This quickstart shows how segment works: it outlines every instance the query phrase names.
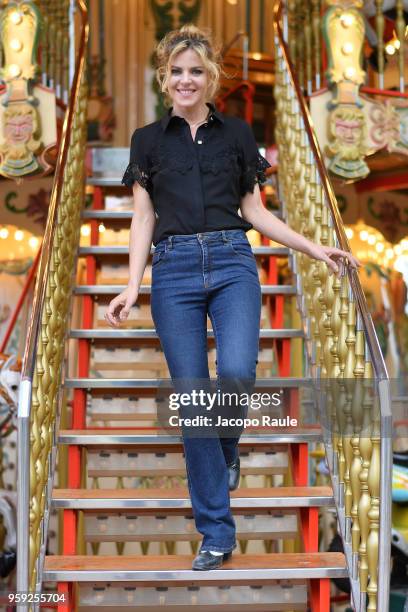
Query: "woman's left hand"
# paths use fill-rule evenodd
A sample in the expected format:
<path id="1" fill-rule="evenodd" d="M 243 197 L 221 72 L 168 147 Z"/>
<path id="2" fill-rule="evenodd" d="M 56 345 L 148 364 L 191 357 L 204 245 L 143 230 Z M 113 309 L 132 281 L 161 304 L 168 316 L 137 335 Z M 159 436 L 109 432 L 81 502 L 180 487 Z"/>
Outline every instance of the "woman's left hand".
<path id="1" fill-rule="evenodd" d="M 357 269 L 361 264 L 358 259 L 354 257 L 351 253 L 334 247 L 325 246 L 312 243 L 308 254 L 313 258 L 325 262 L 329 268 L 330 273 L 334 273 L 338 276 L 340 276 L 346 259 L 353 269 Z"/>

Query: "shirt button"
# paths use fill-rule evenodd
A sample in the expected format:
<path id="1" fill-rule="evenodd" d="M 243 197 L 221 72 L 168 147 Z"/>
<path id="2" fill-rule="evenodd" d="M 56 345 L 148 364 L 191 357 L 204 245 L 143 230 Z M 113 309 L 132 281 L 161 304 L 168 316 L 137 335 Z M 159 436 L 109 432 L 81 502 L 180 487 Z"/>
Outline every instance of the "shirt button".
<path id="1" fill-rule="evenodd" d="M 197 142 L 198 144 L 202 144 L 203 141 L 202 140 L 198 140 Z"/>

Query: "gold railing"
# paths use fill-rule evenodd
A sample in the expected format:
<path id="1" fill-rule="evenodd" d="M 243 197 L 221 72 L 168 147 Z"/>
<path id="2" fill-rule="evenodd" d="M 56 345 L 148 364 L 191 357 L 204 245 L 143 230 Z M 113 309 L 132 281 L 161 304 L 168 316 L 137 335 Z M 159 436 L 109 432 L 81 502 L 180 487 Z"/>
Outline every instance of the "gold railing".
<path id="1" fill-rule="evenodd" d="M 355 610 L 388 611 L 390 562 L 391 514 L 392 426 L 390 388 L 387 372 L 357 272 L 346 265 L 340 277 L 329 275 L 327 265 L 295 252 L 294 263 L 299 295 L 298 301 L 306 336 L 306 344 L 311 377 L 318 389 L 327 458 L 331 474 L 339 525 L 347 561 Z M 289 225 L 315 242 L 349 251 L 349 246 L 334 194 L 313 129 L 311 119 L 283 33 L 281 7 L 277 7 L 275 15 L 276 82 L 277 125 L 276 132 L 279 155 L 279 177 L 280 197 Z"/>
<path id="2" fill-rule="evenodd" d="M 284 0 L 283 5 L 285 22 L 284 26 L 286 31 L 290 55 L 298 76 L 298 80 L 303 90 L 310 94 L 323 86 L 325 78 L 325 57 L 324 53 L 325 45 L 322 30 L 323 15 L 325 10 L 329 8 L 329 4 L 324 0 L 312 0 L 308 3 L 301 0 Z M 354 3 L 361 11 L 365 21 L 366 39 L 376 57 L 377 81 L 369 84 L 383 90 L 387 71 L 386 55 L 390 59 L 395 55 L 398 80 L 387 84 L 387 88 L 398 87 L 401 93 L 405 91 L 406 70 L 404 59 L 406 44 L 407 23 L 405 22 L 403 0 L 395 0 L 395 27 L 389 50 L 385 47 L 383 39 L 385 25 L 384 4 L 383 0 L 375 0 L 375 4 Z"/>
<path id="3" fill-rule="evenodd" d="M 33 306 L 23 363 L 18 412 L 18 531 L 17 554 L 17 587 L 19 591 L 40 591 L 42 565 L 45 551 L 50 497 L 55 464 L 55 435 L 65 354 L 65 341 L 73 283 L 76 257 L 80 234 L 80 217 L 84 199 L 84 169 L 86 134 L 86 111 L 87 103 L 85 58 L 89 30 L 86 5 L 83 0 L 76 1 L 80 16 L 79 44 L 74 76 L 71 86 L 69 102 L 65 117 L 34 296 Z"/>
<path id="4" fill-rule="evenodd" d="M 62 99 L 66 104 L 68 100 L 69 84 L 69 67 L 70 45 L 69 29 L 70 25 L 70 0 L 33 0 L 40 10 L 42 19 L 42 26 L 40 36 L 41 58 L 41 76 L 42 84 L 55 90 L 57 98 Z"/>

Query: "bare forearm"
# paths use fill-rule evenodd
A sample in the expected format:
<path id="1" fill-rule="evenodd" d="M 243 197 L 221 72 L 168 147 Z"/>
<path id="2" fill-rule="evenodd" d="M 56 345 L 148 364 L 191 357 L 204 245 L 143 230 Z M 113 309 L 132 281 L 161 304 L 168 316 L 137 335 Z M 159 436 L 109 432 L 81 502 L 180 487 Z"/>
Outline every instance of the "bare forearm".
<path id="1" fill-rule="evenodd" d="M 146 266 L 151 247 L 155 222 L 155 218 L 150 215 L 142 215 L 134 213 L 132 220 L 130 229 L 129 250 L 129 279 L 128 286 L 139 289 Z"/>
<path id="2" fill-rule="evenodd" d="M 253 225 L 253 227 L 263 235 L 277 242 L 295 250 L 302 252 L 311 257 L 317 260 L 325 262 L 328 266 L 330 271 L 340 275 L 345 261 L 354 268 L 358 268 L 361 264 L 349 251 L 345 251 L 335 247 L 318 244 L 311 241 L 293 230 L 275 216 L 263 206 L 258 186 L 256 185 L 253 193 L 248 192 L 241 201 L 241 210 L 243 218 Z"/>
<path id="3" fill-rule="evenodd" d="M 281 244 L 307 254 L 311 254 L 311 249 L 312 243 L 306 238 L 293 230 L 269 211 L 263 205 L 255 208 L 249 213 L 245 214 L 245 219 L 251 223 L 255 229 L 265 236 Z"/>

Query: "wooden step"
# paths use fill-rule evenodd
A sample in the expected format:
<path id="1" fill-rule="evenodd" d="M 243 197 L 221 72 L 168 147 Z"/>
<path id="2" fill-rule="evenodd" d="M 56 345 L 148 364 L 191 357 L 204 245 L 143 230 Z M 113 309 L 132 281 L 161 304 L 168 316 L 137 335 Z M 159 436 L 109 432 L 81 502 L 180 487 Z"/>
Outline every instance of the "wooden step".
<path id="1" fill-rule="evenodd" d="M 71 329 L 69 333 L 69 338 L 87 339 L 122 340 L 149 340 L 158 339 L 158 335 L 154 329 L 120 329 L 92 328 L 90 329 Z M 305 336 L 302 329 L 260 329 L 260 339 L 272 339 L 301 338 Z M 214 333 L 212 329 L 207 329 L 207 336 L 214 339 Z"/>
<path id="2" fill-rule="evenodd" d="M 98 285 L 88 285 L 84 284 L 74 286 L 74 293 L 77 295 L 115 295 L 120 293 L 126 289 L 126 285 L 117 284 L 111 285 L 102 284 Z M 264 295 L 296 295 L 296 287 L 289 285 L 277 285 L 261 284 L 261 293 Z M 141 285 L 139 289 L 139 294 L 151 295 L 151 285 Z"/>
<path id="3" fill-rule="evenodd" d="M 100 379 L 94 378 L 66 378 L 63 385 L 68 388 L 105 389 L 160 389 L 164 391 L 172 389 L 171 380 L 164 386 L 164 382 L 157 379 L 135 379 L 113 378 L 104 378 Z M 284 389 L 306 387 L 310 387 L 312 382 L 311 379 L 303 378 L 281 377 L 274 377 L 272 378 L 258 378 L 254 386 L 255 389 Z"/>
<path id="4" fill-rule="evenodd" d="M 140 429 L 110 429 L 60 430 L 58 437 L 58 443 L 107 448 L 128 446 L 137 447 L 147 447 L 151 452 L 157 448 L 161 450 L 165 447 L 172 447 L 181 452 L 183 447 L 181 435 L 157 435 L 148 430 L 139 428 Z M 239 442 L 239 448 L 244 449 L 248 446 L 256 446 L 276 444 L 293 444 L 315 442 L 320 442 L 322 433 L 319 426 L 311 427 L 275 428 L 273 432 L 254 435 L 242 435 Z"/>
<path id="5" fill-rule="evenodd" d="M 91 255 L 99 257 L 102 256 L 129 256 L 129 246 L 87 246 L 85 247 L 79 247 L 78 252 L 79 257 Z M 256 247 L 252 247 L 252 251 L 255 256 L 268 256 L 287 257 L 289 254 L 289 249 L 285 247 L 254 246 Z M 153 247 L 150 251 L 151 255 L 154 253 L 155 249 Z"/>
<path id="6" fill-rule="evenodd" d="M 114 582 L 129 581 L 147 584 L 161 583 L 160 585 L 210 583 L 217 584 L 263 584 L 270 580 L 336 578 L 347 577 L 346 559 L 342 553 L 297 553 L 251 554 L 245 555 L 233 553 L 232 557 L 217 570 L 207 571 L 195 571 L 191 569 L 194 555 L 148 555 L 116 556 L 58 555 L 45 557 L 43 581 Z"/>
<path id="7" fill-rule="evenodd" d="M 53 489 L 52 499 L 54 507 L 81 510 L 118 509 L 154 509 L 170 511 L 175 508 L 191 509 L 191 502 L 187 488 L 181 487 L 176 489 L 64 489 Z M 319 487 L 294 487 L 252 488 L 231 491 L 231 508 L 251 509 L 268 508 L 266 509 L 334 506 L 333 492 L 330 487 L 321 486 Z"/>

